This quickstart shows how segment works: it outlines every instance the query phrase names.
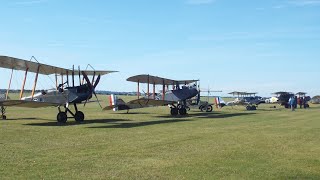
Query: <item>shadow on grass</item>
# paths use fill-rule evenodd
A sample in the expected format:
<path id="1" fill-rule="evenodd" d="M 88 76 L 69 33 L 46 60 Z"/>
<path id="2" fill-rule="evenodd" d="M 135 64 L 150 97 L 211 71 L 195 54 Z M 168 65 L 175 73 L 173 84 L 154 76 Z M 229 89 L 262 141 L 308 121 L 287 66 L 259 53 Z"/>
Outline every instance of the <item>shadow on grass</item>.
<path id="1" fill-rule="evenodd" d="M 125 123 L 120 123 L 108 126 L 92 127 L 88 127 L 93 129 L 98 128 L 131 128 L 147 126 L 154 125 L 162 124 L 173 123 L 184 122 L 189 121 L 191 120 L 181 119 L 173 119 L 169 120 L 165 119 L 167 120 L 148 121 L 141 122 Z"/>
<path id="2" fill-rule="evenodd" d="M 244 116 L 256 114 L 256 113 L 251 112 L 235 113 L 230 113 L 212 112 L 198 112 L 196 113 L 191 113 L 184 116 L 179 115 L 174 117 L 174 118 L 184 118 L 188 117 L 201 118 L 213 118 L 211 119 L 220 118 L 227 118 L 239 116 Z M 169 115 L 164 115 L 166 116 L 155 116 L 158 118 L 173 118 L 173 116 Z"/>
<path id="3" fill-rule="evenodd" d="M 102 119 L 86 120 L 82 122 L 77 122 L 73 119 L 70 118 L 66 123 L 60 123 L 55 121 L 40 123 L 31 123 L 25 124 L 23 125 L 34 126 L 70 126 L 83 125 L 87 124 L 104 123 L 113 123 L 121 121 L 131 121 L 127 119 Z"/>
<path id="4" fill-rule="evenodd" d="M 141 114 L 139 115 L 144 114 L 150 114 L 152 113 L 144 112 L 131 112 L 129 111 L 128 113 L 123 111 L 124 112 L 118 113 L 113 113 L 115 114 L 119 114 L 124 115 L 129 114 L 127 115 L 132 115 Z"/>
<path id="5" fill-rule="evenodd" d="M 37 120 L 37 118 L 11 118 L 13 119 L 10 118 L 5 119 L 10 121 L 19 120 Z"/>

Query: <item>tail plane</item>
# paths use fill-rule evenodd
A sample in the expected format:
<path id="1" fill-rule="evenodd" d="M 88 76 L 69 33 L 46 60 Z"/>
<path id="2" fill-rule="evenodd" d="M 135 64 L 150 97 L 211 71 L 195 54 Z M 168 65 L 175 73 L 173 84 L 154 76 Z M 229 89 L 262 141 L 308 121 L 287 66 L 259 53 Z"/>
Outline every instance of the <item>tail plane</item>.
<path id="1" fill-rule="evenodd" d="M 225 106 L 226 104 L 224 100 L 220 97 L 216 97 L 215 99 L 215 103 L 217 108 L 221 108 Z"/>
<path id="2" fill-rule="evenodd" d="M 114 110 L 112 111 L 126 110 L 130 109 L 127 105 L 122 99 L 117 97 L 116 95 L 112 94 L 109 97 L 109 106 L 105 107 L 104 110 Z"/>

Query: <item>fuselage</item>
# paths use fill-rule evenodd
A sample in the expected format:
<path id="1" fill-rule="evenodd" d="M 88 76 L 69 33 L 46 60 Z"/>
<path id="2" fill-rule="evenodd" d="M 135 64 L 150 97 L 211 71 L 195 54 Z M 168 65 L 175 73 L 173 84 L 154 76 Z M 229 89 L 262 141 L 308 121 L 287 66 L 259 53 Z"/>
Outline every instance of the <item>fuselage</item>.
<path id="1" fill-rule="evenodd" d="M 86 100 L 88 100 L 92 98 L 92 92 L 91 92 L 89 87 L 85 84 L 84 85 L 72 87 L 67 87 L 63 89 L 54 90 L 56 89 L 48 90 L 42 90 L 41 92 L 37 93 L 33 96 L 24 97 L 20 100 L 32 101 L 43 102 L 53 103 L 63 105 L 67 103 L 80 103 Z"/>
<path id="2" fill-rule="evenodd" d="M 183 101 L 191 98 L 196 96 L 199 93 L 196 87 L 194 86 L 182 86 L 182 89 L 170 90 L 165 93 L 165 97 L 164 100 L 169 101 L 175 101 L 173 102 Z M 161 94 L 157 96 L 158 101 L 159 100 L 162 100 L 162 94 Z"/>

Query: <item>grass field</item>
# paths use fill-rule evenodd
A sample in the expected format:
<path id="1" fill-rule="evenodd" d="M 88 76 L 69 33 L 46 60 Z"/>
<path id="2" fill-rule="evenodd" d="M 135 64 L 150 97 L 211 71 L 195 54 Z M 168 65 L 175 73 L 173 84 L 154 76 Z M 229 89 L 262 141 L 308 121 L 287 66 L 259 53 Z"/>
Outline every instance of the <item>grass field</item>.
<path id="1" fill-rule="evenodd" d="M 0 179 L 320 179 L 320 106 L 313 106 L 309 109 L 298 109 L 294 112 L 282 108 L 272 109 L 267 105 L 259 106 L 258 110 L 250 112 L 244 110 L 244 107 L 226 108 L 210 113 L 202 113 L 196 109 L 190 111 L 187 117 L 171 118 L 168 107 L 150 108 L 134 110 L 129 113 L 121 112 L 101 111 L 95 102 L 79 108 L 85 112 L 86 120 L 84 124 L 76 124 L 72 118 L 64 125 L 60 125 L 55 122 L 57 109 L 53 108 L 32 109 L 18 108 L 7 108 L 8 120 L 0 120 Z M 107 97 L 101 97 L 105 102 Z"/>

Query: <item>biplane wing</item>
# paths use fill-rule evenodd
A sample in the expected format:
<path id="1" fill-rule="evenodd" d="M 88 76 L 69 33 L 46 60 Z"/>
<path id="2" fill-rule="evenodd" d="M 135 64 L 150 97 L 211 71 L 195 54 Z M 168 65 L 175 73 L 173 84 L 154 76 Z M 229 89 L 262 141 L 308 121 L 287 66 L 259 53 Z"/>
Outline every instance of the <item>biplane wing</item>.
<path id="1" fill-rule="evenodd" d="M 130 101 L 126 104 L 131 105 L 140 105 L 141 107 L 150 106 L 162 106 L 170 104 L 177 103 L 173 101 L 159 100 L 150 99 L 140 98 L 142 99 L 138 99 Z"/>
<path id="2" fill-rule="evenodd" d="M 56 74 L 59 75 L 65 75 L 69 74 L 70 76 L 74 71 L 74 74 L 78 74 L 80 70 L 75 70 L 57 67 L 36 62 L 21 59 L 7 56 L 0 56 L 0 67 L 8 69 L 18 70 L 31 72 L 46 75 Z M 92 70 L 81 70 L 81 72 L 85 72 L 86 75 L 105 75 L 111 73 L 116 72 L 118 71 L 108 71 L 96 70 L 98 71 Z"/>
<path id="3" fill-rule="evenodd" d="M 132 100 L 126 103 L 120 98 L 114 95 L 110 95 L 110 106 L 105 107 L 103 110 L 111 110 L 115 108 L 118 110 L 124 110 L 142 108 L 159 106 L 163 106 L 175 103 L 177 102 L 172 101 L 162 100 L 148 99 L 144 98 Z"/>
<path id="4" fill-rule="evenodd" d="M 161 77 L 144 74 L 139 75 L 133 76 L 128 78 L 127 81 L 134 82 L 145 83 L 159 85 L 169 85 L 184 84 L 188 84 L 193 83 L 198 81 L 200 80 L 175 80 L 164 78 Z"/>
<path id="5" fill-rule="evenodd" d="M 0 101 L 0 106 L 8 107 L 12 106 L 19 107 L 36 108 L 47 107 L 53 107 L 61 105 L 57 103 L 40 102 L 31 101 L 21 100 L 6 100 L 4 101 Z"/>

